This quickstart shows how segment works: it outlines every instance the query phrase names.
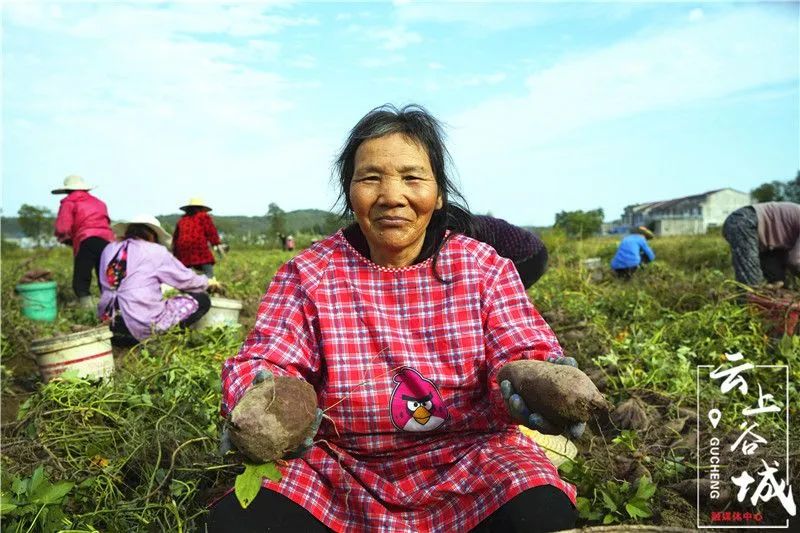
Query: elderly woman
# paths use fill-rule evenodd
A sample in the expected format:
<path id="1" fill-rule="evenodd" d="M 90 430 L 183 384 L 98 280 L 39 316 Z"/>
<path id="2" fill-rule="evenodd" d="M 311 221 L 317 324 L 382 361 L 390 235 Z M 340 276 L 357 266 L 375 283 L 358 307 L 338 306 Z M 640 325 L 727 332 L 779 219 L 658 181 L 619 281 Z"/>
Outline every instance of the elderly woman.
<path id="1" fill-rule="evenodd" d="M 149 337 L 155 332 L 165 331 L 176 324 L 185 327 L 199 320 L 210 308 L 210 298 L 205 292 L 210 283 L 206 276 L 196 274 L 177 260 L 165 247 L 171 238 L 154 216 L 140 215 L 127 222 L 116 223 L 113 230 L 123 238 L 119 241 L 108 245 L 103 252 L 100 260 L 102 293 L 98 307 L 98 316 L 105 321 L 110 321 L 110 328 L 114 335 L 111 342 L 116 346 L 131 346 Z M 186 292 L 168 299 L 162 298 L 161 283 L 169 285 Z"/>
<path id="2" fill-rule="evenodd" d="M 559 530 L 574 525 L 575 487 L 563 481 L 540 447 L 520 432 L 508 410 L 534 421 L 518 398 L 496 384 L 499 368 L 512 360 L 563 358 L 556 338 L 530 302 L 511 261 L 498 256 L 493 248 L 464 235 L 473 218 L 452 202 L 457 193 L 446 172 L 447 154 L 438 122 L 421 107 L 382 107 L 369 112 L 352 130 L 337 163 L 342 199 L 357 222 L 306 250 L 281 267 L 270 284 L 258 312 L 257 321 L 238 354 L 223 364 L 223 415 L 227 415 L 259 377 L 269 373 L 292 376 L 312 383 L 326 416 L 311 447 L 283 468 L 281 482 L 265 481 L 257 498 L 243 511 L 232 492 L 213 506 L 207 525 L 209 531 L 303 531 L 466 531 Z"/>

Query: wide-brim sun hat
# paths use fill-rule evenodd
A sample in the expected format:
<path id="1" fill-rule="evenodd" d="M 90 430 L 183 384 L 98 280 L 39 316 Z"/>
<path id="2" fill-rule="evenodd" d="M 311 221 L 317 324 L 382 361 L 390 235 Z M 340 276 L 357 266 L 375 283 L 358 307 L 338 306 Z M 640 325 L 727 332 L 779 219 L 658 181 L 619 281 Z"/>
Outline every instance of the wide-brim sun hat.
<path id="1" fill-rule="evenodd" d="M 639 226 L 638 228 L 637 226 L 637 231 L 642 235 L 649 239 L 655 238 L 654 237 L 654 233 L 650 230 L 647 228 L 643 226 Z"/>
<path id="2" fill-rule="evenodd" d="M 203 202 L 202 198 L 198 197 L 190 198 L 189 203 L 185 205 L 180 207 L 180 209 L 185 211 L 191 207 L 195 207 L 202 208 L 208 211 L 213 210 Z"/>
<path id="3" fill-rule="evenodd" d="M 126 221 L 121 221 L 112 225 L 112 229 L 117 236 L 122 237 L 126 232 L 130 224 L 141 224 L 146 226 L 155 232 L 158 238 L 159 244 L 169 246 L 171 239 L 171 235 L 165 231 L 156 217 L 146 214 L 139 214 Z"/>
<path id="4" fill-rule="evenodd" d="M 62 188 L 52 189 L 51 194 L 63 194 L 78 190 L 88 191 L 95 188 L 86 183 L 82 177 L 78 175 L 69 175 L 64 179 Z"/>

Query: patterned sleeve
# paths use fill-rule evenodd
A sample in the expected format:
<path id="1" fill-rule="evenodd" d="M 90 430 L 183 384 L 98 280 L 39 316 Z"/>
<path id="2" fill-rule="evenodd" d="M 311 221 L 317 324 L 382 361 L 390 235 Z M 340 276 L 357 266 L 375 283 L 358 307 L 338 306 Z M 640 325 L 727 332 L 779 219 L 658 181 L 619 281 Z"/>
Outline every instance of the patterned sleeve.
<path id="1" fill-rule="evenodd" d="M 226 417 L 250 385 L 257 372 L 264 368 L 277 375 L 290 375 L 302 378 L 313 384 L 318 382 L 321 358 L 319 353 L 315 306 L 302 286 L 297 268 L 293 261 L 281 267 L 271 282 L 257 312 L 256 323 L 241 347 L 238 355 L 225 361 L 221 375 L 223 392 L 221 414 Z"/>
<path id="2" fill-rule="evenodd" d="M 505 412 L 496 377 L 501 367 L 508 362 L 524 359 L 544 360 L 548 358 L 562 356 L 563 352 L 554 333 L 529 300 L 511 262 L 497 257 L 487 273 L 488 281 L 484 292 L 482 310 L 486 351 L 488 388 L 493 406 L 501 411 Z"/>
<path id="3" fill-rule="evenodd" d="M 220 244 L 220 237 L 211 217 L 207 215 L 203 218 L 204 231 L 206 238 L 211 245 L 216 245 Z"/>

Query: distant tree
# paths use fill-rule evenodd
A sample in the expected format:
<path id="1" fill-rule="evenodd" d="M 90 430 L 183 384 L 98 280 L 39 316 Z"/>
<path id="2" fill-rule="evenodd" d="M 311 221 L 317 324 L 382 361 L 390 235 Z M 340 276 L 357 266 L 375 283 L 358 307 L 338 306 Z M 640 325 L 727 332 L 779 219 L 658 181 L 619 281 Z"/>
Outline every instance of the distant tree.
<path id="1" fill-rule="evenodd" d="M 755 203 L 759 203 L 775 201 L 787 201 L 800 203 L 800 171 L 798 171 L 794 179 L 785 182 L 777 181 L 766 182 L 751 190 L 751 197 Z"/>
<path id="2" fill-rule="evenodd" d="M 284 235 L 287 233 L 286 214 L 276 203 L 270 203 L 268 207 L 267 217 L 268 223 L 268 231 L 271 237 L 275 237 L 279 235 Z"/>
<path id="3" fill-rule="evenodd" d="M 784 195 L 786 200 L 791 202 L 800 203 L 800 169 L 795 178 L 786 184 L 784 191 Z"/>
<path id="4" fill-rule="evenodd" d="M 570 236 L 581 238 L 600 232 L 604 217 L 603 208 L 587 211 L 580 210 L 567 212 L 567 210 L 556 214 L 554 227 L 563 229 Z"/>
<path id="5" fill-rule="evenodd" d="M 326 214 L 323 222 L 321 225 L 319 233 L 323 235 L 329 235 L 334 233 L 346 224 L 345 219 L 338 215 L 333 213 Z"/>
<path id="6" fill-rule="evenodd" d="M 40 245 L 44 237 L 48 236 L 52 228 L 53 222 L 53 214 L 51 210 L 45 207 L 23 204 L 18 211 L 18 220 L 20 227 L 25 235 L 35 240 Z"/>
<path id="7" fill-rule="evenodd" d="M 764 183 L 752 190 L 751 191 L 751 196 L 754 202 L 759 203 L 775 201 L 779 201 L 783 199 L 784 191 L 784 183 L 777 181 L 773 181 Z"/>

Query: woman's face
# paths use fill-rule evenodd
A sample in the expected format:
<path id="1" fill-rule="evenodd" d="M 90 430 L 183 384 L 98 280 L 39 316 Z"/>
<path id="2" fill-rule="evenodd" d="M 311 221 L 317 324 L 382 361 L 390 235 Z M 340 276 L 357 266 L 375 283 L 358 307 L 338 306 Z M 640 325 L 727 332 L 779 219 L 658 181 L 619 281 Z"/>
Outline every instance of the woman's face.
<path id="1" fill-rule="evenodd" d="M 356 150 L 354 172 L 349 191 L 349 199 L 357 221 L 368 243 L 372 260 L 379 265 L 397 267 L 411 265 L 421 251 L 426 229 L 435 210 L 442 207 L 442 199 L 426 150 L 416 142 L 401 134 L 395 133 L 363 142 Z"/>

